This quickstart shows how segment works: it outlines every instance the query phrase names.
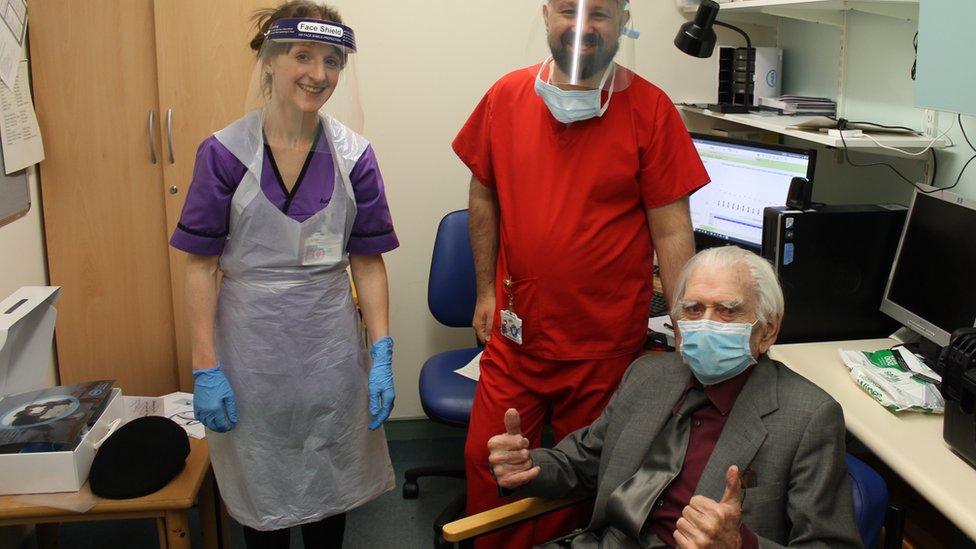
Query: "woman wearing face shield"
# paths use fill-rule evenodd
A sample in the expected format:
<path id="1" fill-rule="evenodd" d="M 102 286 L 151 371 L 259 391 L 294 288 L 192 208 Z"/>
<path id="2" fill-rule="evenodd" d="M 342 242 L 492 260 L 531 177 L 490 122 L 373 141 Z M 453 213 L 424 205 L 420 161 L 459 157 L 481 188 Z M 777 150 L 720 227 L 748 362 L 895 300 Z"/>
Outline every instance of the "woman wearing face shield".
<path id="1" fill-rule="evenodd" d="M 388 282 L 381 254 L 398 247 L 375 155 L 368 141 L 327 112 L 339 96 L 356 100 L 353 61 L 356 46 L 353 32 L 334 9 L 305 0 L 296 0 L 255 14 L 258 31 L 249 46 L 258 52 L 250 99 L 257 107 L 204 141 L 198 151 L 194 176 L 172 245 L 190 254 L 187 270 L 187 308 L 192 330 L 196 417 L 209 428 L 207 436 L 216 478 L 229 513 L 244 526 L 247 547 L 288 547 L 289 527 L 302 525 L 305 547 L 341 547 L 346 512 L 395 487 L 382 425 L 393 409 L 392 340 L 388 334 Z M 350 266 L 371 345 L 368 354 L 360 336 L 358 315 L 351 293 L 346 267 Z M 223 274 L 217 291 L 217 269 Z"/>

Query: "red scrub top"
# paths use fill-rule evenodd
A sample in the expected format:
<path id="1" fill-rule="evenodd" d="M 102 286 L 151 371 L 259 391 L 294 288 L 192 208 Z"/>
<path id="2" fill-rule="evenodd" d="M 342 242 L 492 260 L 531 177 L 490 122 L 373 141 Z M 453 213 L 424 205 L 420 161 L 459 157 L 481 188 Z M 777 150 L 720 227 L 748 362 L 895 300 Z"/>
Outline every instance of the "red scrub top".
<path id="1" fill-rule="evenodd" d="M 549 359 L 574 360 L 612 357 L 634 352 L 644 344 L 652 285 L 652 247 L 645 209 L 666 205 L 685 196 L 710 180 L 679 115 L 666 93 L 635 74 L 626 90 L 614 92 L 608 111 L 601 117 L 566 125 L 555 120 L 533 87 L 538 66 L 506 74 L 487 92 L 453 142 L 455 152 L 481 183 L 497 191 L 500 209 L 500 248 L 496 279 L 498 309 L 508 308 L 508 296 L 502 282 L 512 277 L 515 313 L 523 320 L 521 352 Z M 496 310 L 494 337 L 498 337 L 499 318 Z"/>

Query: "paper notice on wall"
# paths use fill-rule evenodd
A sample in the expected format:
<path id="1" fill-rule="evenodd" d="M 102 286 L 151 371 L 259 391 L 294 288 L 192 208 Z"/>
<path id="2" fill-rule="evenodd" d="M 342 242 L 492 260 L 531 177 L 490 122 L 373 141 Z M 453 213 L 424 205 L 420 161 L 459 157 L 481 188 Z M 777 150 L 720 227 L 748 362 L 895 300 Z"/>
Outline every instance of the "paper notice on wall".
<path id="1" fill-rule="evenodd" d="M 13 89 L 18 78 L 18 66 L 23 56 L 23 44 L 26 33 L 27 21 L 27 8 L 24 0 L 0 0 L 0 52 L 0 81 L 9 89 Z"/>
<path id="2" fill-rule="evenodd" d="M 16 83 L 12 90 L 0 85 L 0 140 L 2 140 L 3 160 L 5 173 L 9 174 L 38 163 L 44 159 L 43 144 L 30 93 L 27 61 L 23 60 L 18 65 Z"/>

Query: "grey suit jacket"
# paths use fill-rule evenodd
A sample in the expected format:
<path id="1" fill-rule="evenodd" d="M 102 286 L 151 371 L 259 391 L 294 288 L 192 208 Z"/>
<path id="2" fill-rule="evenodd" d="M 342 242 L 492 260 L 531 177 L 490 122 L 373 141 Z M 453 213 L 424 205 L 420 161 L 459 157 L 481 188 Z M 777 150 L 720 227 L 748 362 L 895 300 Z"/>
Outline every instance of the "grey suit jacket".
<path id="1" fill-rule="evenodd" d="M 731 464 L 754 470 L 756 485 L 745 490 L 742 521 L 759 536 L 761 547 L 862 547 L 854 519 L 852 497 L 845 460 L 845 429 L 842 409 L 828 394 L 781 364 L 764 357 L 756 366 L 738 397 L 695 491 L 718 502 L 723 495 L 726 471 Z M 532 460 L 542 471 L 532 483 L 515 491 L 519 495 L 555 498 L 595 496 L 594 512 L 588 530 L 598 535 L 607 529 L 605 514 L 608 495 L 638 470 L 653 439 L 668 418 L 674 404 L 687 385 L 690 373 L 678 353 L 655 353 L 640 357 L 632 364 L 604 413 L 594 423 L 567 436 L 553 449 L 532 450 Z M 627 543 L 607 542 L 616 533 L 599 546 L 627 546 Z"/>

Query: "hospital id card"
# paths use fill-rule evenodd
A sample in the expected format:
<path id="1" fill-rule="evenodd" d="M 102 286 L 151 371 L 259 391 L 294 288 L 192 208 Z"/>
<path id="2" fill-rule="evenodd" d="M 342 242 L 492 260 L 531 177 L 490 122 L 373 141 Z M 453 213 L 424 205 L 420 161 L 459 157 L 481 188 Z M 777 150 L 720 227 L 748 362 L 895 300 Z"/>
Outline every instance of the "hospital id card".
<path id="1" fill-rule="evenodd" d="M 520 345 L 523 343 L 522 336 L 522 321 L 513 311 L 507 310 L 500 311 L 501 325 L 500 330 L 502 335 L 512 341 Z"/>
<path id="2" fill-rule="evenodd" d="M 328 236 L 321 234 L 313 234 L 306 239 L 304 243 L 302 266 L 314 265 L 318 265 L 322 264 L 328 260 L 329 243 L 330 243 Z"/>

